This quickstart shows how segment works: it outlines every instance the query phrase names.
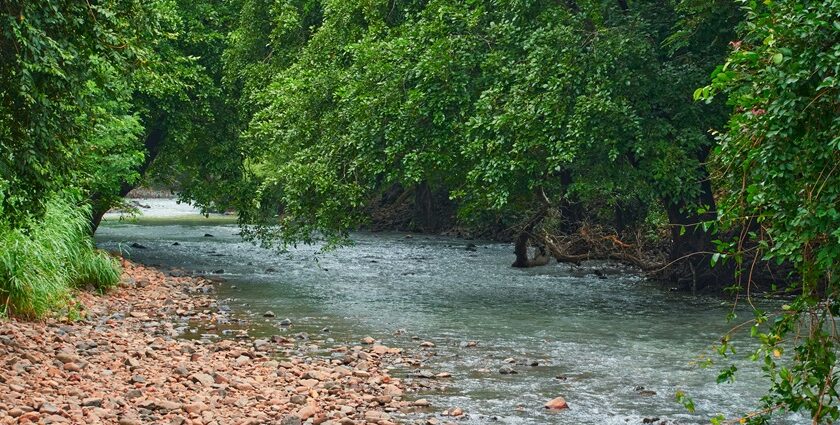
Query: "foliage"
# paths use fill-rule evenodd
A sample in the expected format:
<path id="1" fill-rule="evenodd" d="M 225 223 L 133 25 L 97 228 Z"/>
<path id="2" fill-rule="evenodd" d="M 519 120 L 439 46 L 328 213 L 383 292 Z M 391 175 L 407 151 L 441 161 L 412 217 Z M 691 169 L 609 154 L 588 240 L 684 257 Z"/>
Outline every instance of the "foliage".
<path id="1" fill-rule="evenodd" d="M 282 50 L 283 65 L 273 67 L 268 88 L 254 96 L 261 108 L 256 111 L 246 134 L 248 168 L 260 184 L 246 218 L 267 224 L 254 229 L 254 236 L 291 242 L 310 241 L 315 234 L 335 238 L 365 220 L 359 209 L 377 191 L 395 182 L 407 187 L 423 183 L 448 189 L 458 199 L 463 218 L 482 216 L 488 211 L 517 215 L 539 208 L 543 191 L 552 203 L 587 202 L 613 208 L 621 204 L 647 205 L 678 200 L 691 204 L 700 191 L 701 152 L 712 144 L 704 133 L 710 125 L 724 121 L 719 107 L 693 104 L 688 94 L 711 71 L 709 53 L 695 49 L 690 39 L 677 54 L 660 47 L 678 17 L 676 11 L 643 1 L 624 11 L 619 3 L 570 5 L 547 1 L 419 2 L 407 1 L 352 4 L 324 0 L 319 7 L 286 1 L 283 10 L 323 11 L 308 29 L 301 19 L 282 20 L 280 32 L 304 43 L 296 56 Z M 267 79 L 264 68 L 259 68 L 259 81 Z M 266 34 L 271 34 L 269 23 L 261 21 Z M 278 47 L 265 41 L 253 45 Z"/>
<path id="2" fill-rule="evenodd" d="M 840 151 L 840 19 L 840 2 L 833 0 L 809 2 L 781 1 L 742 1 L 746 16 L 741 39 L 731 43 L 732 49 L 725 63 L 715 70 L 711 84 L 696 91 L 695 97 L 707 99 L 722 93 L 734 110 L 713 154 L 722 191 L 718 221 L 724 229 L 743 229 L 738 239 L 720 242 L 722 253 L 740 266 L 742 286 L 750 285 L 755 263 L 744 259 L 761 258 L 791 264 L 796 271 L 789 289 L 799 295 L 774 316 L 757 310 L 752 334 L 762 343 L 752 358 L 763 362 L 763 368 L 773 385 L 764 401 L 765 411 L 749 417 L 750 423 L 767 423 L 772 412 L 780 410 L 809 412 L 815 423 L 833 422 L 840 418 L 836 370 L 838 338 L 835 322 L 840 306 L 838 302 L 840 278 Z"/>
<path id="3" fill-rule="evenodd" d="M 138 178 L 131 173 L 143 156 L 139 138 L 143 129 L 141 116 L 131 99 L 140 85 L 150 91 L 156 84 L 154 66 L 161 65 L 153 51 L 153 40 L 167 39 L 174 4 L 166 0 L 143 2 L 120 0 L 94 3 L 50 0 L 4 2 L 0 17 L 0 54 L 4 59 L 0 66 L 0 172 L 8 182 L 4 201 L 5 219 L 17 227 L 43 214 L 45 200 L 69 185 L 93 191 L 114 187 L 115 180 Z"/>
<path id="4" fill-rule="evenodd" d="M 28 317 L 40 317 L 58 308 L 67 306 L 70 289 L 90 285 L 101 290 L 117 284 L 119 280 L 119 268 L 117 262 L 104 253 L 94 249 L 90 234 L 89 207 L 72 200 L 58 198 L 47 202 L 44 215 L 29 231 L 10 227 L 8 223 L 0 223 L 0 278 L 0 314 L 11 314 Z"/>

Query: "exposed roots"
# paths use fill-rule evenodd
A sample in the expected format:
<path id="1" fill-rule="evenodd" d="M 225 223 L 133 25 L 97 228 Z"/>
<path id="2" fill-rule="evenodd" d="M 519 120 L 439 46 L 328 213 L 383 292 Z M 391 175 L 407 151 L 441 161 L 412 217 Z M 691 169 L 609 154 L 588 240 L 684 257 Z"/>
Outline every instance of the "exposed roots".
<path id="1" fill-rule="evenodd" d="M 544 230 L 532 235 L 532 243 L 538 247 L 538 252 L 543 249 L 559 262 L 577 264 L 589 260 L 612 260 L 635 266 L 646 272 L 651 272 L 665 267 L 665 252 L 645 244 L 641 232 L 637 232 L 631 236 L 635 239 L 632 243 L 625 242 L 614 232 L 602 227 L 582 224 L 576 233 L 568 235 L 554 235 Z"/>

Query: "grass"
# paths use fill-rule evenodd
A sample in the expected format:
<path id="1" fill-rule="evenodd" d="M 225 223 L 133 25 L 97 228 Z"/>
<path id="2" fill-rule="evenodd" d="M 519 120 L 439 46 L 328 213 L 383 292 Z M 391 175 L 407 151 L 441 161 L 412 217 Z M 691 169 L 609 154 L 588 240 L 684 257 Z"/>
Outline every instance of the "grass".
<path id="1" fill-rule="evenodd" d="M 94 247 L 89 228 L 89 208 L 67 199 L 56 199 L 49 203 L 44 218 L 25 229 L 13 229 L 0 220 L 0 301 L 0 314 L 31 318 L 38 318 L 71 305 L 71 289 L 92 286 L 101 291 L 118 283 L 120 278 L 120 269 L 117 261 Z"/>

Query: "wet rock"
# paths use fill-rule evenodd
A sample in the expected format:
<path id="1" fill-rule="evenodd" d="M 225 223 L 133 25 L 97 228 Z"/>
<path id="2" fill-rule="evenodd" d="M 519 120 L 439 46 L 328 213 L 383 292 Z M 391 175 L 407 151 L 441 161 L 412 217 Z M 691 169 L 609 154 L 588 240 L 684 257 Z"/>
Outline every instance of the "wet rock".
<path id="1" fill-rule="evenodd" d="M 544 405 L 545 408 L 551 410 L 561 410 L 569 408 L 569 407 L 566 401 L 563 397 L 558 397 L 551 400 Z"/>
<path id="2" fill-rule="evenodd" d="M 148 249 L 147 247 L 141 244 L 135 242 L 130 245 L 131 248 L 140 249 Z"/>
<path id="3" fill-rule="evenodd" d="M 643 424 L 652 424 L 660 420 L 660 418 L 658 417 L 652 417 L 648 418 L 644 418 L 642 421 Z"/>
<path id="4" fill-rule="evenodd" d="M 414 407 L 415 406 L 422 407 L 427 407 L 431 405 L 431 403 L 426 399 L 420 399 L 413 402 Z"/>
<path id="5" fill-rule="evenodd" d="M 288 318 L 284 319 L 280 322 L 280 326 L 287 327 L 292 325 L 292 321 Z"/>
<path id="6" fill-rule="evenodd" d="M 362 338 L 361 342 L 362 344 L 371 345 L 375 343 L 375 339 L 369 336 L 365 336 L 367 337 Z"/>
<path id="7" fill-rule="evenodd" d="M 420 347 L 427 348 L 431 348 L 435 347 L 435 344 L 432 342 L 428 341 L 424 341 L 420 343 Z"/>
<path id="8" fill-rule="evenodd" d="M 209 238 L 215 237 L 214 236 L 214 235 L 207 233 L 206 234 L 205 232 L 204 237 Z"/>
<path id="9" fill-rule="evenodd" d="M 518 373 L 516 370 L 509 366 L 505 365 L 506 366 L 502 366 L 499 370 L 499 373 L 503 375 L 517 374 Z"/>
<path id="10" fill-rule="evenodd" d="M 263 317 L 272 318 L 276 317 L 276 316 L 274 312 L 269 310 L 264 313 L 263 312 Z"/>

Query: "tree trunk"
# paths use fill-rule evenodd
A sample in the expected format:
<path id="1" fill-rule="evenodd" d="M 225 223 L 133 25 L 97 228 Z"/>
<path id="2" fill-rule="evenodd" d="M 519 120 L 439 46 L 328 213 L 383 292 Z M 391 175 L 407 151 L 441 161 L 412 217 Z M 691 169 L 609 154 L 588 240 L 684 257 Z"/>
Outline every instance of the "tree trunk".
<path id="1" fill-rule="evenodd" d="M 542 188 L 538 188 L 536 197 L 542 205 L 538 210 L 529 220 L 517 236 L 514 247 L 515 260 L 511 267 L 522 268 L 548 264 L 548 256 L 544 246 L 539 246 L 535 257 L 532 261 L 528 255 L 528 249 L 529 241 L 534 238 L 534 229 L 543 221 L 549 210 L 550 206 L 549 201 Z"/>
<path id="2" fill-rule="evenodd" d="M 414 198 L 413 219 L 414 225 L 420 232 L 430 232 L 436 230 L 438 225 L 436 218 L 434 200 L 434 196 L 427 182 L 422 180 L 414 189 Z"/>
<path id="3" fill-rule="evenodd" d="M 140 166 L 138 170 L 142 180 L 151 165 L 161 150 L 166 135 L 164 125 L 164 116 L 159 116 L 144 139 L 144 147 L 146 151 L 146 155 L 144 161 Z M 110 198 L 100 193 L 94 193 L 91 197 L 92 210 L 91 225 L 91 234 L 95 233 L 98 228 L 105 213 L 113 207 Z M 120 197 L 124 197 L 138 185 L 125 182 L 122 183 L 118 193 Z"/>

